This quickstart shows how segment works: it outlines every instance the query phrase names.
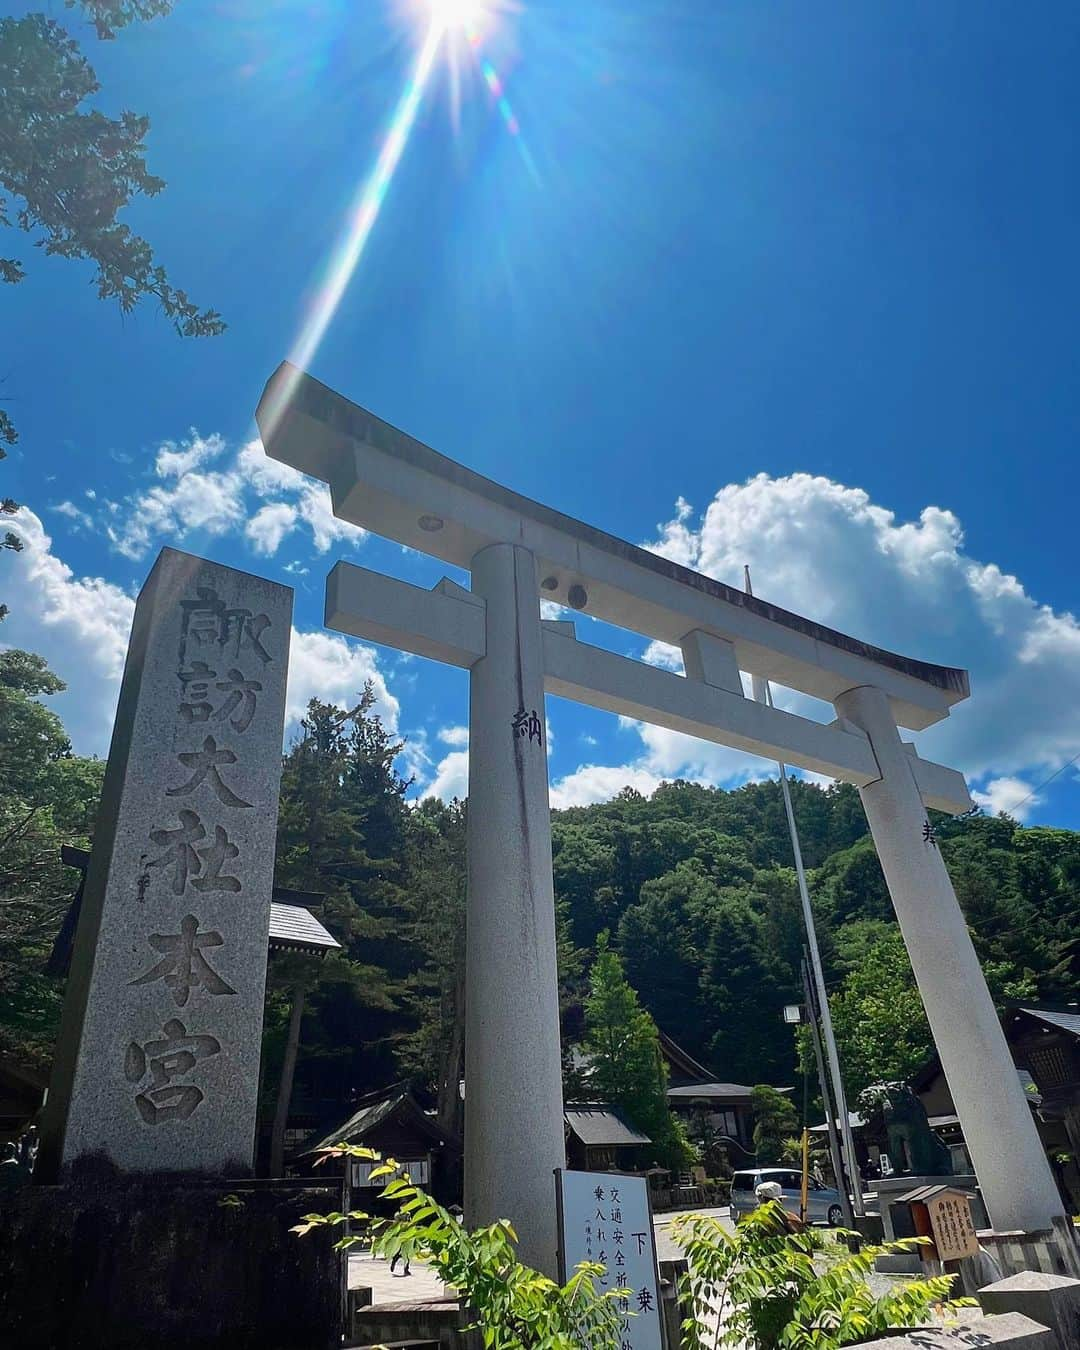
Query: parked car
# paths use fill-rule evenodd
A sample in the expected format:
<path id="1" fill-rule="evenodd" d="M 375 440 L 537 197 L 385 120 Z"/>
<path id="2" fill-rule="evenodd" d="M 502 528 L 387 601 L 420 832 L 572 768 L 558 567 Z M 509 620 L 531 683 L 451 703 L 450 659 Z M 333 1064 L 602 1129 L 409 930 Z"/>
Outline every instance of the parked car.
<path id="1" fill-rule="evenodd" d="M 795 1169 L 776 1167 L 764 1167 L 736 1172 L 732 1177 L 730 1202 L 732 1219 L 737 1219 L 758 1207 L 756 1187 L 765 1182 L 780 1184 L 782 1191 L 781 1203 L 786 1210 L 799 1215 L 801 1200 L 801 1172 Z M 811 1176 L 808 1191 L 808 1218 L 810 1222 L 838 1226 L 844 1221 L 840 1194 L 836 1189 L 824 1187 Z"/>

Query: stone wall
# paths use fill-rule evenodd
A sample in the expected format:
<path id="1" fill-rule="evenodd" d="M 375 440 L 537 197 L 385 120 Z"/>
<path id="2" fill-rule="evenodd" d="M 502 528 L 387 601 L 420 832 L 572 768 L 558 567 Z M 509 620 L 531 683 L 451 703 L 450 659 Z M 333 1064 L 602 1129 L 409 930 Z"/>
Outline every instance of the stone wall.
<path id="1" fill-rule="evenodd" d="M 326 1350 L 341 1343 L 341 1265 L 330 1231 L 316 1231 L 302 1238 L 288 1231 L 305 1213 L 340 1210 L 339 1188 L 268 1183 L 203 1184 L 150 1177 L 132 1181 L 105 1178 L 64 1186 L 29 1186 L 5 1196 L 0 1211 L 0 1345 L 27 1350 L 249 1350 Z"/>

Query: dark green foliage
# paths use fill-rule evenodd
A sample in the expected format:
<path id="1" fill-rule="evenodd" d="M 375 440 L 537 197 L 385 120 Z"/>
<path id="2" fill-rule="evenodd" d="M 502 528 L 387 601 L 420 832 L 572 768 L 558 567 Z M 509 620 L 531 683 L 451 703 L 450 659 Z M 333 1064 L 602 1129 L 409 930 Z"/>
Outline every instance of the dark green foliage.
<path id="1" fill-rule="evenodd" d="M 661 1054 L 656 1025 L 651 1016 L 641 1008 L 637 995 L 627 982 L 618 955 L 609 948 L 606 934 L 600 935 L 585 1011 L 584 1049 L 590 1060 L 589 1081 L 591 1099 L 621 1108 L 632 1124 L 652 1139 L 656 1160 L 673 1169 L 688 1164 L 692 1152 L 682 1127 L 669 1110 L 667 1097 L 668 1071 Z"/>
<path id="2" fill-rule="evenodd" d="M 783 1160 L 787 1142 L 791 1136 L 797 1133 L 799 1125 L 797 1112 L 790 1099 L 768 1084 L 759 1084 L 753 1088 L 752 1098 L 754 1117 L 753 1141 L 758 1163 L 764 1165 L 779 1163 Z"/>
<path id="3" fill-rule="evenodd" d="M 724 1081 L 794 1086 L 798 1080 L 797 1042 L 782 1020 L 783 1004 L 800 1000 L 801 916 L 779 786 L 769 781 L 728 792 L 686 783 L 665 784 L 650 799 L 628 789 L 609 803 L 554 814 L 553 833 L 567 1091 L 578 1098 L 598 1091 L 569 1049 L 596 1034 L 584 1026 L 600 978 L 635 1027 L 654 1024 Z M 314 969 L 304 1017 L 294 1097 L 341 1115 L 357 1094 L 406 1078 L 437 1107 L 445 1128 L 461 1131 L 467 806 L 407 801 L 407 783 L 394 768 L 400 745 L 376 716 L 370 687 L 348 711 L 315 701 L 284 761 L 277 852 L 277 883 L 325 896 L 316 907 L 344 949 Z M 0 1043 L 39 1063 L 48 1057 L 60 992 L 40 971 L 78 878 L 58 861 L 61 842 L 87 843 L 104 766 L 74 756 L 61 722 L 43 701 L 64 686 L 39 657 L 17 651 L 0 653 Z M 822 789 L 796 781 L 792 783 L 849 1097 L 871 1083 L 904 1078 L 932 1052 L 930 1032 L 853 788 Z M 1080 981 L 1080 833 L 981 817 L 956 821 L 935 817 L 938 836 L 995 1000 L 1070 1000 Z M 264 1101 L 273 1105 L 294 980 L 283 966 L 272 970 L 268 996 Z M 639 1059 L 649 1102 L 636 1111 L 664 1107 L 652 1048 Z M 678 1152 L 660 1113 L 644 1131 Z M 779 1141 L 797 1134 L 798 1121 L 784 1120 L 772 1132 Z"/>
<path id="4" fill-rule="evenodd" d="M 59 718 L 34 697 L 63 691 L 64 684 L 38 655 L 12 650 L 0 653 L 0 992 L 0 1050 L 39 1068 L 47 1065 L 59 1023 L 61 997 L 55 983 L 41 972 L 79 880 L 78 873 L 62 864 L 59 851 L 64 843 L 86 847 L 101 789 L 104 765 L 100 761 L 75 758 Z"/>
<path id="5" fill-rule="evenodd" d="M 400 747 L 372 711 L 375 695 L 369 683 L 355 707 L 345 710 L 312 699 L 299 735 L 284 759 L 275 874 L 278 884 L 324 895 L 319 915 L 343 945 L 343 951 L 326 959 L 308 996 L 302 1034 L 302 1092 L 318 1101 L 348 1100 L 348 1093 L 367 1090 L 394 1077 L 394 1043 L 403 1030 L 399 1002 L 410 963 L 399 937 L 403 916 L 401 873 L 408 812 L 403 799 L 408 785 L 392 767 Z M 274 1084 L 283 1041 L 288 992 L 274 984 L 274 1016 L 268 1020 L 270 1073 L 264 1077 L 264 1093 Z"/>
<path id="6" fill-rule="evenodd" d="M 149 128 L 148 118 L 124 111 L 116 120 L 84 105 L 100 90 L 95 74 L 76 41 L 58 23 L 38 13 L 0 20 L 0 185 L 19 204 L 12 215 L 0 209 L 0 224 L 13 225 L 32 234 L 45 253 L 92 262 L 100 298 L 117 300 L 123 313 L 130 312 L 142 298 L 153 298 L 183 336 L 213 335 L 224 329 L 220 317 L 212 311 L 200 311 L 183 292 L 172 287 L 163 268 L 155 262 L 149 244 L 116 218 L 135 196 L 156 196 L 166 185 L 146 167 L 144 140 Z M 89 0 L 84 7 L 104 38 L 132 19 L 166 13 L 171 6 L 163 0 L 127 0 L 123 3 Z M 23 280 L 23 263 L 10 257 L 0 261 L 0 280 L 13 283 Z"/>

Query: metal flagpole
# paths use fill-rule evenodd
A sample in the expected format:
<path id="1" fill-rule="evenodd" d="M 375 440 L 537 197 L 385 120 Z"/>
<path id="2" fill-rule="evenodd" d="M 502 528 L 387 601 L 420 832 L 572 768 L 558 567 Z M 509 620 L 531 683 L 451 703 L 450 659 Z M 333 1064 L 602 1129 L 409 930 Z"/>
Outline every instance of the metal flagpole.
<path id="1" fill-rule="evenodd" d="M 781 787 L 793 850 L 799 890 L 822 1028 L 838 1118 L 847 1173 L 851 1188 L 854 1213 L 861 1217 L 864 1213 L 861 1177 L 858 1166 L 821 962 L 815 927 L 785 764 L 778 760 Z M 773 705 L 769 682 L 757 676 L 751 676 L 754 701 Z M 749 566 L 744 566 L 744 588 L 747 594 L 752 595 Z"/>

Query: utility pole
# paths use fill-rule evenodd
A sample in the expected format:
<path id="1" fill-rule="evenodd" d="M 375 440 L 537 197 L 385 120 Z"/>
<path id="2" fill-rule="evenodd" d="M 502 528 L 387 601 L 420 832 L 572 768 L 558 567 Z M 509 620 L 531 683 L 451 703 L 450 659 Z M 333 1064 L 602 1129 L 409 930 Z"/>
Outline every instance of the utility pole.
<path id="1" fill-rule="evenodd" d="M 859 1171 L 831 1017 L 813 916 L 785 764 L 778 760 L 780 781 L 793 852 L 809 952 L 822 1028 L 848 1177 L 851 1185 L 851 1196 L 855 1214 L 862 1216 L 864 1212 L 861 1175 Z M 774 706 L 769 681 L 752 675 L 752 689 L 754 701 Z M 748 595 L 752 595 L 749 567 L 744 566 L 744 589 Z"/>
<path id="2" fill-rule="evenodd" d="M 845 1227 L 851 1229 L 855 1227 L 842 1159 L 833 1104 L 826 1075 L 816 1003 L 804 947 L 804 955 L 801 968 L 804 997 L 814 1048 L 818 1075 L 825 1112 L 831 1161 L 839 1192 Z"/>

